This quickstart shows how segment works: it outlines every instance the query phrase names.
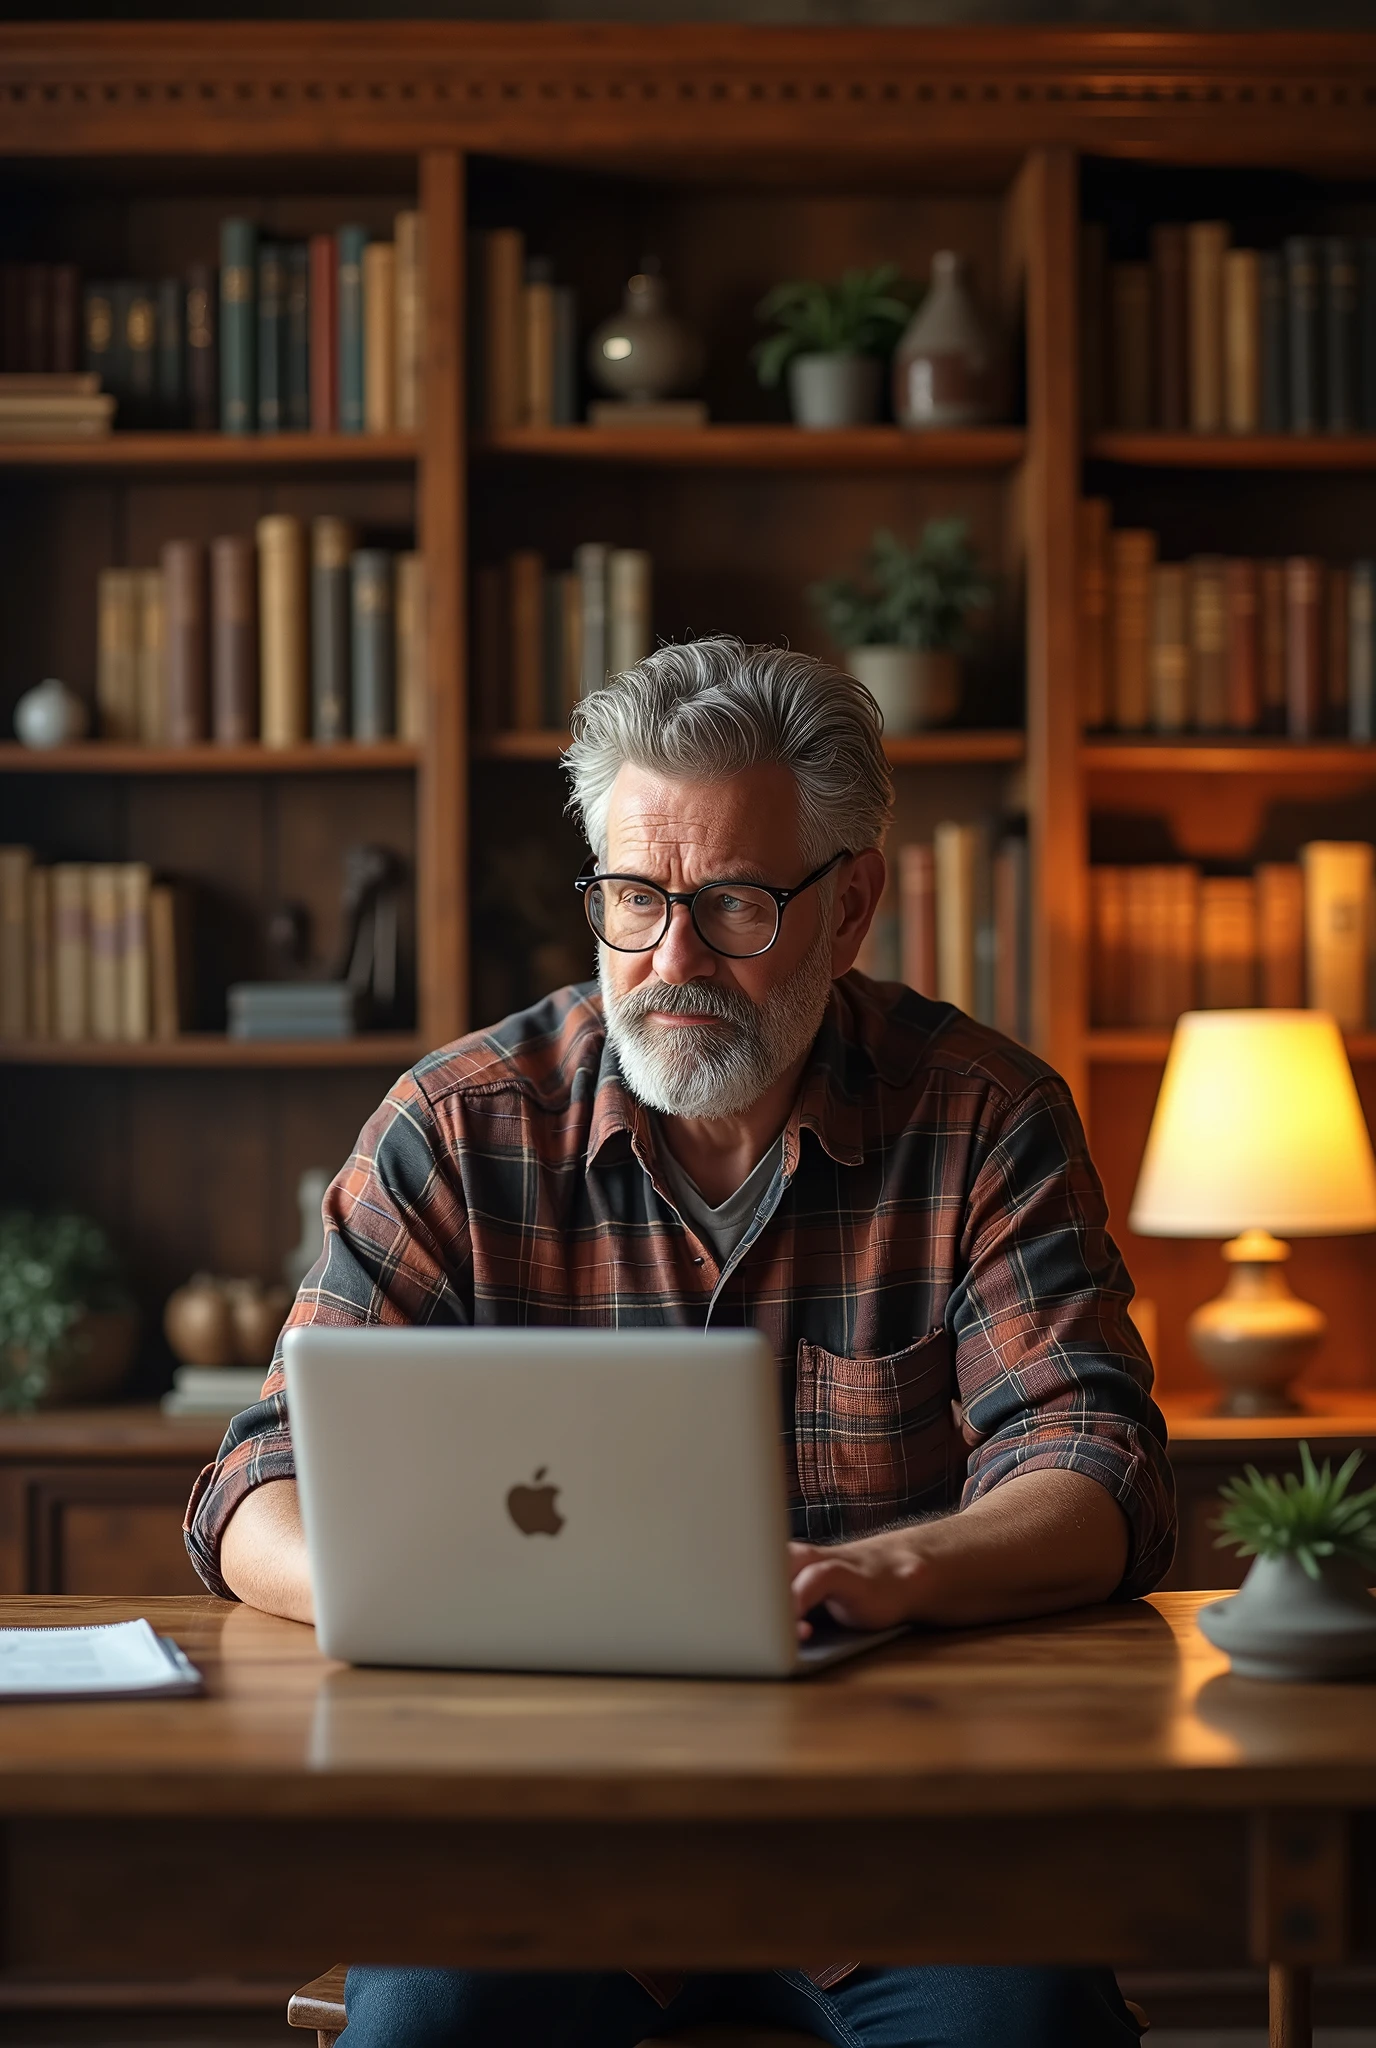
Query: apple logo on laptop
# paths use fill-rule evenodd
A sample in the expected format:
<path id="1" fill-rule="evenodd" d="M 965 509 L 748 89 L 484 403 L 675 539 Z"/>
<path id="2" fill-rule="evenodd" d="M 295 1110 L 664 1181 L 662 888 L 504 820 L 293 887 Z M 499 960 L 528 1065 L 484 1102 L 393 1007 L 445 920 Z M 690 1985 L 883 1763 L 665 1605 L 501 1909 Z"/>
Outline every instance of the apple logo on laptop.
<path id="1" fill-rule="evenodd" d="M 551 1484 L 539 1484 L 546 1479 L 547 1467 L 541 1466 L 533 1475 L 533 1484 L 513 1486 L 506 1499 L 508 1513 L 518 1529 L 525 1535 L 541 1534 L 553 1537 L 563 1528 L 565 1519 L 558 1511 L 555 1504 L 559 1489 Z"/>

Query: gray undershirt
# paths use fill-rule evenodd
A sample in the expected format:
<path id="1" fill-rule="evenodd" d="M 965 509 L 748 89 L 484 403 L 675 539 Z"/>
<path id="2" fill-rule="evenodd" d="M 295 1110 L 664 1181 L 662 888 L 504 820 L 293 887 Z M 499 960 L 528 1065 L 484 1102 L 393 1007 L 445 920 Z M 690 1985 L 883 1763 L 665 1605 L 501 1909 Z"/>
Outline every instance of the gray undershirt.
<path id="1" fill-rule="evenodd" d="M 720 1207 L 712 1207 L 668 1147 L 661 1127 L 657 1133 L 658 1164 L 664 1181 L 682 1218 L 714 1249 L 719 1264 L 725 1266 L 747 1232 L 782 1160 L 783 1138 L 781 1133 L 742 1183 Z"/>

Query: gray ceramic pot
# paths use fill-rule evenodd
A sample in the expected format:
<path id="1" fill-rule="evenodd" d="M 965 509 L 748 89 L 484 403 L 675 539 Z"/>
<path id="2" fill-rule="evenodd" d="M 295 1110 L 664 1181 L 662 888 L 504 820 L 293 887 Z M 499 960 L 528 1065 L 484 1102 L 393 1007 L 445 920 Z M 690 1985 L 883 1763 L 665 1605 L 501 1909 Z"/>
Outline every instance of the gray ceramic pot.
<path id="1" fill-rule="evenodd" d="M 884 369 L 878 358 L 866 355 L 817 353 L 794 356 L 788 364 L 788 387 L 794 424 L 806 429 L 832 429 L 873 423 L 878 417 Z"/>
<path id="2" fill-rule="evenodd" d="M 1210 1604 L 1199 1611 L 1199 1627 L 1209 1641 L 1229 1656 L 1234 1673 L 1244 1677 L 1296 1681 L 1351 1678 L 1376 1672 L 1376 1602 L 1367 1588 L 1366 1575 L 1354 1561 L 1342 1557 L 1325 1561 L 1319 1580 L 1312 1580 L 1294 1557 L 1256 1558 L 1240 1591 L 1231 1598 Z"/>
<path id="3" fill-rule="evenodd" d="M 868 688 L 878 703 L 883 716 L 885 733 L 890 736 L 909 734 L 952 721 L 958 711 L 960 696 L 960 667 L 956 654 L 943 650 L 921 650 L 898 646 L 877 645 L 851 649 L 846 656 L 848 671 Z"/>

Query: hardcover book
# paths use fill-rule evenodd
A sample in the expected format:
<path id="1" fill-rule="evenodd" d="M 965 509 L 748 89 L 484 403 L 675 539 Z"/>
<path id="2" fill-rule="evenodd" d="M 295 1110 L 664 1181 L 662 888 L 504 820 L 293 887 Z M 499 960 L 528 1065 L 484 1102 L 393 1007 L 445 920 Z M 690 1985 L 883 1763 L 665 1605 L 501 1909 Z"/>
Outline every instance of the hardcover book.
<path id="1" fill-rule="evenodd" d="M 395 626 L 392 554 L 387 550 L 356 549 L 350 560 L 351 594 L 351 720 L 353 739 L 366 742 L 391 738 L 395 731 L 394 682 Z"/>
<path id="2" fill-rule="evenodd" d="M 218 340 L 218 282 L 213 267 L 194 264 L 187 274 L 185 301 L 186 376 L 188 424 L 194 431 L 205 432 L 217 430 L 221 424 L 220 409 L 221 400 Z"/>
<path id="3" fill-rule="evenodd" d="M 257 321 L 258 343 L 257 382 L 257 424 L 261 433 L 278 433 L 285 426 L 286 318 L 286 252 L 283 244 L 275 241 L 261 241 L 258 246 L 257 269 Z"/>
<path id="4" fill-rule="evenodd" d="M 1310 236 L 1289 237 L 1284 246 L 1287 290 L 1287 328 L 1289 379 L 1289 430 L 1311 435 L 1319 431 L 1323 419 L 1322 388 L 1320 255 L 1318 239 Z"/>
<path id="5" fill-rule="evenodd" d="M 259 657 L 261 739 L 266 746 L 287 747 L 301 743 L 307 737 L 309 692 L 307 571 L 305 529 L 295 515 L 274 514 L 257 521 L 260 650 Z"/>
<path id="6" fill-rule="evenodd" d="M 256 296 L 257 286 L 257 230 L 251 221 L 235 216 L 221 223 L 219 330 L 218 334 L 221 378 L 221 427 L 227 432 L 242 434 L 254 431 L 258 419 L 257 372 L 258 345 Z"/>
<path id="7" fill-rule="evenodd" d="M 359 433 L 365 431 L 365 339 L 363 274 L 364 253 L 368 243 L 367 229 L 352 223 L 340 228 L 337 236 L 338 270 L 336 293 L 336 315 L 338 339 L 338 424 L 340 432 Z"/>
<path id="8" fill-rule="evenodd" d="M 357 535 L 349 522 L 324 514 L 313 519 L 311 589 L 312 737 L 321 743 L 336 743 L 349 737 L 351 712 L 350 645 L 353 632 L 349 561 L 357 545 Z"/>
<path id="9" fill-rule="evenodd" d="M 1229 237 L 1227 223 L 1209 221 L 1189 223 L 1186 231 L 1187 249 L 1189 362 L 1189 425 L 1196 432 L 1218 432 L 1223 426 L 1224 349 L 1223 260 Z"/>
<path id="10" fill-rule="evenodd" d="M 1169 223 L 1154 226 L 1151 234 L 1154 331 L 1155 425 L 1166 431 L 1182 431 L 1188 423 L 1188 337 L 1186 239 L 1184 225 Z"/>
<path id="11" fill-rule="evenodd" d="M 165 736 L 169 745 L 180 746 L 206 741 L 209 730 L 208 656 L 209 652 L 206 551 L 202 543 L 188 539 L 167 540 L 162 549 L 166 681 Z"/>
<path id="12" fill-rule="evenodd" d="M 252 541 L 240 534 L 214 538 L 210 545 L 211 665 L 210 685 L 212 736 L 218 744 L 239 745 L 256 739 L 258 727 L 258 640 L 256 560 Z"/>

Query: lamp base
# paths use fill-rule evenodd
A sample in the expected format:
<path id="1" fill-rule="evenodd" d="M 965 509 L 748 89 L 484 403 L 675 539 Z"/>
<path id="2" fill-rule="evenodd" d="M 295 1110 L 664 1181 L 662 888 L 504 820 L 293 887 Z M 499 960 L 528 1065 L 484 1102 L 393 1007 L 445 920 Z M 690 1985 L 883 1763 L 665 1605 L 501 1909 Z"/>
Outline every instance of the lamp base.
<path id="1" fill-rule="evenodd" d="M 1222 1255 L 1232 1268 L 1222 1293 L 1192 1313 L 1186 1328 L 1195 1351 L 1226 1390 L 1216 1412 L 1224 1415 L 1255 1416 L 1295 1413 L 1299 1408 L 1286 1389 L 1317 1347 L 1326 1330 L 1326 1319 L 1321 1310 L 1299 1299 L 1291 1290 L 1282 1268 L 1290 1256 L 1289 1246 L 1264 1231 L 1247 1231 L 1223 1246 Z"/>

